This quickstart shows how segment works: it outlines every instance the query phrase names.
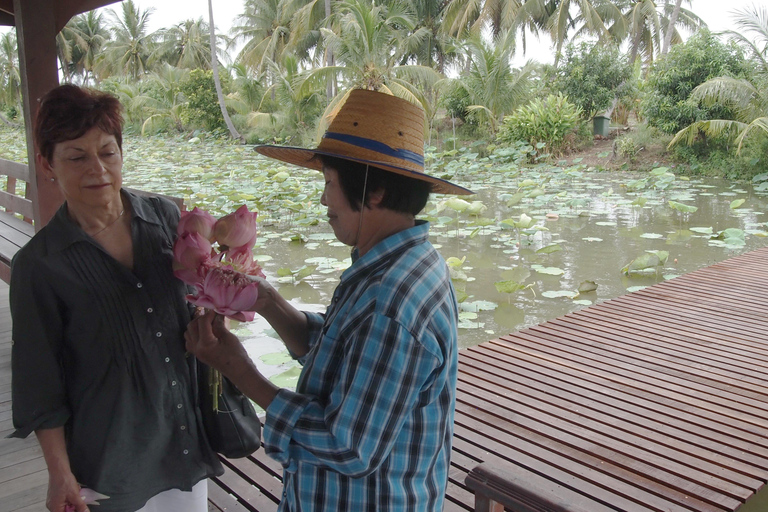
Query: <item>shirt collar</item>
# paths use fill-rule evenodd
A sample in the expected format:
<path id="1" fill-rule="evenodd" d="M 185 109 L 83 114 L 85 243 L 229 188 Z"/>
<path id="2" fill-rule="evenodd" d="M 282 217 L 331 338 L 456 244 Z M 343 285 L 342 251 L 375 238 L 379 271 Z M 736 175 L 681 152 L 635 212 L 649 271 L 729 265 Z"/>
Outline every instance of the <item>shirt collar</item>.
<path id="1" fill-rule="evenodd" d="M 377 243 L 374 247 L 361 257 L 355 247 L 352 253 L 352 265 L 341 274 L 340 284 L 347 284 L 363 278 L 389 262 L 390 259 L 399 254 L 405 249 L 409 247 L 422 244 L 428 241 L 429 231 L 429 222 L 422 220 L 416 220 L 414 226 L 394 234 Z"/>
<path id="2" fill-rule="evenodd" d="M 69 215 L 66 201 L 58 210 L 46 227 L 48 234 L 49 250 L 53 252 L 61 251 L 73 244 L 81 241 L 92 242 L 92 238 L 87 235 L 84 230 L 71 219 Z M 161 225 L 161 221 L 155 210 L 148 201 L 122 188 L 120 192 L 130 205 L 132 218 L 137 218 L 148 223 Z"/>

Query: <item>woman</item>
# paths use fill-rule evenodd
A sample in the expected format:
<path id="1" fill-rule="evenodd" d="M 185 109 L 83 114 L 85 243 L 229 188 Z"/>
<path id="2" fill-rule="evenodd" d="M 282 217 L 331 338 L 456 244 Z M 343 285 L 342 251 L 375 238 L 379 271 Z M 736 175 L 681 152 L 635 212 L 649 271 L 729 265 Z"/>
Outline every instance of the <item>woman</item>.
<path id="1" fill-rule="evenodd" d="M 25 437 L 34 431 L 43 450 L 49 473 L 47 508 L 52 512 L 89 510 L 79 495 L 81 485 L 108 496 L 97 508 L 102 512 L 164 511 L 195 512 L 207 510 L 207 478 L 224 472 L 204 435 L 196 395 L 193 359 L 185 357 L 183 332 L 191 317 L 184 284 L 172 276 L 172 240 L 180 215 L 177 207 L 165 199 L 140 197 L 122 190 L 122 121 L 120 101 L 110 95 L 64 84 L 43 97 L 34 128 L 39 172 L 59 186 L 66 200 L 56 214 L 12 260 L 10 301 L 13 319 L 12 388 L 14 437 Z"/>
<path id="2" fill-rule="evenodd" d="M 431 191 L 466 195 L 469 190 L 423 173 L 424 112 L 419 106 L 383 93 L 355 89 L 350 93 L 316 149 L 261 146 L 256 149 L 267 156 L 322 171 L 325 184 L 321 200 L 336 238 L 353 248 L 352 265 L 344 272 L 324 315 L 298 311 L 261 278 L 258 298 L 250 309 L 265 317 L 303 367 L 295 391 L 279 389 L 259 372 L 235 336 L 226 329 L 221 318 L 209 313 L 193 321 L 186 332 L 187 348 L 202 360 L 222 371 L 233 383 L 267 412 L 262 432 L 265 452 L 282 464 L 284 489 L 279 511 L 375 510 L 380 511 L 442 511 L 448 478 L 457 376 L 457 303 L 447 266 L 428 239 L 428 223 L 415 217 L 425 206 Z"/>

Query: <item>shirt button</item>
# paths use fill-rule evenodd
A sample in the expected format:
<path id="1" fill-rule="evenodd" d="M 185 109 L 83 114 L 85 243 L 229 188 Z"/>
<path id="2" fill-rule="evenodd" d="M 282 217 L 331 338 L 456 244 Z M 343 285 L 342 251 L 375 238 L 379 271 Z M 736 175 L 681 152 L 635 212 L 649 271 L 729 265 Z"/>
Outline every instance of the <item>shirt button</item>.
<path id="1" fill-rule="evenodd" d="M 141 283 L 137 283 L 137 288 L 139 288 L 139 289 L 143 287 L 143 284 Z"/>
<path id="2" fill-rule="evenodd" d="M 165 360 L 165 362 L 170 362 L 170 358 L 168 357 L 166 357 Z"/>
<path id="3" fill-rule="evenodd" d="M 162 332 L 157 332 L 156 334 L 156 338 L 157 336 L 158 338 L 162 336 Z"/>
<path id="4" fill-rule="evenodd" d="M 183 454 L 186 455 L 190 452 L 186 449 L 184 451 L 183 449 Z"/>
<path id="5" fill-rule="evenodd" d="M 177 404 L 177 408 L 180 409 L 181 409 L 183 405 L 181 404 Z"/>
<path id="6" fill-rule="evenodd" d="M 147 307 L 147 312 L 149 313 L 153 313 L 153 308 L 149 307 L 148 309 Z"/>

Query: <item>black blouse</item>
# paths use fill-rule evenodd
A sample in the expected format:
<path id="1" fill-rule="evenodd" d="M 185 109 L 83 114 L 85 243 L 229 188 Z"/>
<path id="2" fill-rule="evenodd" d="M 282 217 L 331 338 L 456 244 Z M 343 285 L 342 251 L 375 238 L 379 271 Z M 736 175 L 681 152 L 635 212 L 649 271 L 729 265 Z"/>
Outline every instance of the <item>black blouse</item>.
<path id="1" fill-rule="evenodd" d="M 167 200 L 141 197 L 122 191 L 132 209 L 133 271 L 120 264 L 70 219 L 65 203 L 53 218 L 14 258 L 11 271 L 10 302 L 13 322 L 12 389 L 14 437 L 25 437 L 35 430 L 64 426 L 72 470 L 79 483 L 111 497 L 97 508 L 102 512 L 136 510 L 155 494 L 173 488 L 189 491 L 201 479 L 224 473 L 220 463 L 205 439 L 198 404 L 193 359 L 185 355 L 183 334 L 190 319 L 190 310 L 185 300 L 186 286 L 172 275 L 172 243 L 179 217 L 178 208 Z"/>

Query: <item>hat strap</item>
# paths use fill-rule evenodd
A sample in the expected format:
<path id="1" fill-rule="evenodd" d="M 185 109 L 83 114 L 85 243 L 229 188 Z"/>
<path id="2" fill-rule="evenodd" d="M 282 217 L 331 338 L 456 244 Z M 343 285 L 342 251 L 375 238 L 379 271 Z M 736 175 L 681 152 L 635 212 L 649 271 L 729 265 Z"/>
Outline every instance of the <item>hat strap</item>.
<path id="1" fill-rule="evenodd" d="M 379 141 L 367 138 L 335 132 L 326 132 L 323 137 L 346 143 L 360 148 L 377 152 L 381 154 L 410 162 L 419 165 L 422 169 L 424 166 L 424 156 L 412 151 L 400 148 L 400 149 L 393 148 Z"/>

